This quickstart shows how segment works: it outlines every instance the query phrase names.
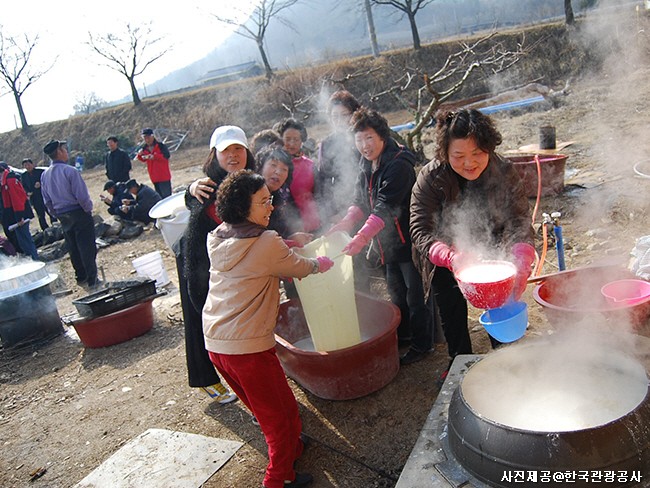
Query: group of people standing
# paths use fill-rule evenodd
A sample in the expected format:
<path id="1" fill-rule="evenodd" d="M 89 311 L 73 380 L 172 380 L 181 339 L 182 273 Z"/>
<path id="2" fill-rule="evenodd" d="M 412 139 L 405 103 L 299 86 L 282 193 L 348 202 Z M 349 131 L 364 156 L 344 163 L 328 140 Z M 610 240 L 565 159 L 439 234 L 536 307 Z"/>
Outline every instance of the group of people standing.
<path id="1" fill-rule="evenodd" d="M 203 167 L 205 176 L 191 184 L 184 197 L 191 214 L 187 230 L 177 245 L 176 253 L 186 334 L 186 348 L 190 387 L 202 387 L 222 404 L 240 398 L 252 412 L 267 441 L 270 461 L 264 479 L 265 488 L 307 486 L 313 477 L 295 471 L 293 466 L 305 447 L 297 405 L 274 351 L 273 329 L 278 315 L 280 279 L 327 271 L 332 264 L 325 256 L 310 261 L 293 252 L 318 235 L 345 230 L 352 238 L 342 251 L 355 259 L 355 273 L 364 261 L 383 270 L 391 301 L 400 308 L 402 316 L 398 331 L 400 344 L 410 346 L 400 360 L 403 365 L 422 360 L 432 349 L 434 324 L 441 325 L 451 357 L 472 352 L 468 329 L 467 304 L 455 281 L 454 268 L 462 260 L 470 260 L 477 247 L 508 252 L 518 268 L 516 299 L 520 299 L 535 254 L 528 202 L 516 172 L 495 151 L 502 139 L 490 118 L 474 110 L 440 113 L 436 125 L 437 157 L 416 173 L 416 156 L 395 140 L 386 119 L 378 112 L 362 106 L 348 91 L 338 91 L 330 97 L 328 113 L 333 131 L 320 144 L 316 163 L 305 153 L 306 128 L 293 118 L 254 135 L 250 144 L 243 130 L 236 126 L 219 126 L 211 136 L 209 155 Z M 220 375 L 226 380 L 232 392 L 221 382 Z"/>
<path id="2" fill-rule="evenodd" d="M 366 266 L 382 270 L 391 301 L 401 310 L 401 322 L 397 331 L 400 344 L 409 348 L 399 360 L 403 366 L 423 359 L 432 350 L 435 324 L 444 331 L 450 357 L 473 352 L 468 329 L 467 306 L 453 272 L 480 250 L 498 250 L 512 259 L 518 269 L 515 300 L 523 293 L 535 254 L 527 197 L 515 169 L 495 152 L 502 139 L 491 118 L 475 110 L 442 111 L 436 118 L 436 157 L 416 172 L 416 156 L 394 138 L 385 116 L 359 103 L 351 93 L 341 89 L 330 97 L 327 111 L 332 131 L 319 145 L 315 162 L 305 148 L 308 133 L 303 123 L 291 118 L 255 135 L 250 142 L 241 127 L 226 124 L 213 130 L 203 170 L 205 176 L 190 184 L 184 201 L 190 212 L 188 227 L 174 247 L 185 328 L 189 386 L 202 389 L 223 405 L 239 398 L 251 411 L 266 439 L 270 459 L 263 482 L 265 488 L 298 487 L 311 484 L 312 475 L 296 472 L 294 466 L 309 439 L 303 434 L 297 404 L 275 352 L 274 330 L 279 306 L 280 280 L 327 272 L 334 263 L 324 255 L 310 260 L 293 251 L 318 236 L 340 231 L 347 232 L 351 239 L 342 252 L 354 258 L 355 271 L 362 275 Z M 53 163 L 31 183 L 33 170 L 27 167 L 26 188 L 42 191 L 43 208 L 61 223 L 78 283 L 92 287 L 98 285 L 91 198 L 79 172 L 69 165 L 66 142 L 51 140 L 43 149 Z M 143 144 L 135 158 L 146 164 L 155 191 L 130 179 L 131 159 L 113 135 L 107 139 L 106 174 L 106 203 L 117 212 L 133 214 L 139 203 L 154 203 L 172 194 L 168 149 L 149 128 L 142 130 Z M 2 198 L 13 202 L 16 191 L 6 168 L 2 175 Z M 16 219 L 23 219 L 24 208 L 17 204 L 13 209 Z"/>
<path id="3" fill-rule="evenodd" d="M 0 218 L 4 232 L 7 238 L 7 244 L 11 251 L 6 253 L 12 255 L 16 252 L 30 257 L 34 260 L 38 260 L 38 253 L 31 234 L 29 224 L 30 220 L 34 219 L 36 214 L 41 230 L 45 230 L 50 226 L 47 221 L 48 216 L 51 224 L 57 219 L 49 212 L 44 203 L 41 187 L 41 178 L 45 168 L 36 167 L 31 158 L 24 158 L 22 161 L 23 173 L 15 172 L 6 162 L 0 162 L 0 177 L 2 182 L 0 188 Z"/>
<path id="4" fill-rule="evenodd" d="M 109 214 L 131 221 L 138 221 L 146 224 L 152 221 L 149 215 L 149 210 L 159 201 L 171 195 L 172 191 L 171 180 L 171 172 L 169 163 L 170 151 L 164 143 L 156 139 L 153 129 L 147 127 L 141 131 L 142 142 L 135 156 L 137 160 L 147 165 L 148 173 L 155 189 L 139 183 L 129 175 L 132 168 L 132 161 L 128 153 L 119 147 L 119 139 L 115 136 L 109 136 L 106 141 L 108 149 L 105 160 L 105 167 L 107 179 L 103 189 L 108 194 L 100 196 L 101 200 L 107 205 Z"/>

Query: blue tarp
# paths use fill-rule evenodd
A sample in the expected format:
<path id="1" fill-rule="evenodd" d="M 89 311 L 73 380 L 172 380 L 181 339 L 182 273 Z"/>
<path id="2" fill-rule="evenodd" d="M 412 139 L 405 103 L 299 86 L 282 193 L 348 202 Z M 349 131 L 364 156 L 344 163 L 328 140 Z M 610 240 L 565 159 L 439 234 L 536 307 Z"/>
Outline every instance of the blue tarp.
<path id="1" fill-rule="evenodd" d="M 526 106 L 541 102 L 546 99 L 540 95 L 531 98 L 499 104 L 477 109 L 482 113 L 488 115 L 497 112 Z M 391 129 L 397 132 L 404 130 L 409 130 L 415 128 L 415 123 L 412 122 L 390 127 Z"/>

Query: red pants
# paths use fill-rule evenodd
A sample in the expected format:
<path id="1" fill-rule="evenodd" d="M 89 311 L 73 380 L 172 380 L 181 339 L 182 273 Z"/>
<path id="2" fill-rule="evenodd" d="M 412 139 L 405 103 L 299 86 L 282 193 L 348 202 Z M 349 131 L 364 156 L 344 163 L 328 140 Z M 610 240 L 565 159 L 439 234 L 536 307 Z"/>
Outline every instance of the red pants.
<path id="1" fill-rule="evenodd" d="M 210 359 L 225 380 L 258 420 L 267 444 L 269 461 L 263 483 L 266 488 L 283 488 L 285 480 L 293 481 L 295 477 L 293 465 L 303 452 L 303 446 L 300 436 L 302 428 L 296 400 L 273 348 L 264 352 L 238 355 L 229 355 L 209 352 Z"/>

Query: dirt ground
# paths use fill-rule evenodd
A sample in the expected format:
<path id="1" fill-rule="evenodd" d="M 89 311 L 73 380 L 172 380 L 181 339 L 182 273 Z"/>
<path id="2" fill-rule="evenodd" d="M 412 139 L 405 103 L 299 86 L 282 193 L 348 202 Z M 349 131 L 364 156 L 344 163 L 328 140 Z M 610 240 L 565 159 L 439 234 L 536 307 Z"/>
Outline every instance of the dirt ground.
<path id="1" fill-rule="evenodd" d="M 131 259 L 159 249 L 172 282 L 166 295 L 154 301 L 155 319 L 154 329 L 140 337 L 112 347 L 93 349 L 83 347 L 72 329 L 52 341 L 18 350 L 0 351 L 0 443 L 0 486 L 69 487 L 78 482 L 131 439 L 152 427 L 241 441 L 245 445 L 203 486 L 208 487 L 260 487 L 267 461 L 265 441 L 241 401 L 224 406 L 212 403 L 203 392 L 187 387 L 182 319 L 173 255 L 154 226 L 138 238 L 100 249 L 97 261 L 107 280 L 129 279 L 133 274 Z M 650 180 L 634 176 L 633 163 L 643 160 L 650 146 L 646 133 L 650 116 L 650 89 L 647 70 L 637 70 L 618 83 L 605 76 L 595 81 L 576 81 L 555 108 L 494 114 L 504 138 L 502 152 L 537 142 L 540 125 L 555 125 L 558 142 L 573 142 L 562 152 L 568 155 L 564 194 L 541 199 L 537 223 L 543 212 L 562 211 L 568 269 L 605 261 L 617 261 L 626 266 L 636 238 L 649 234 L 647 210 Z M 300 406 L 304 430 L 313 440 L 297 467 L 314 475 L 314 487 L 392 488 L 396 482 L 440 388 L 439 377 L 449 364 L 445 344 L 440 344 L 425 360 L 402 368 L 395 379 L 380 391 L 354 401 L 329 401 L 321 399 L 289 380 Z M 187 184 L 200 176 L 200 166 L 208 150 L 179 151 L 172 155 L 173 185 Z M 71 301 L 87 293 L 76 286 L 67 256 L 49 265 L 61 275 L 56 289 L 70 289 L 72 293 L 56 298 L 60 315 L 76 311 Z M 533 300 L 531 284 L 523 297 L 529 303 L 530 321 L 527 338 L 552 331 L 539 305 Z M 476 354 L 488 353 L 490 346 L 485 332 L 477 321 L 481 310 L 470 310 L 470 328 Z M 103 171 L 96 168 L 83 173 L 101 216 L 108 217 L 98 197 L 104 181 Z M 543 273 L 557 271 L 555 251 L 549 250 Z M 141 182 L 150 183 L 143 168 L 136 166 L 134 176 Z M 391 124 L 407 122 L 408 114 L 390 114 Z M 42 467 L 46 474 L 31 483 L 29 474 Z"/>

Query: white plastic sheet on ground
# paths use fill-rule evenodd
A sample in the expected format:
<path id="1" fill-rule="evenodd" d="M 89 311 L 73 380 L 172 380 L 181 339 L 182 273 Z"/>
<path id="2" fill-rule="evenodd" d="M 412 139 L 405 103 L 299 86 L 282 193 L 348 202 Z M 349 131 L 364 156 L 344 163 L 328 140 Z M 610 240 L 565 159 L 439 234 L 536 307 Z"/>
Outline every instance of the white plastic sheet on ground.
<path id="1" fill-rule="evenodd" d="M 130 441 L 76 485 L 75 488 L 162 488 L 197 488 L 207 481 L 244 444 L 241 442 L 208 437 L 200 435 L 171 431 L 160 429 L 150 429 Z"/>
<path id="2" fill-rule="evenodd" d="M 633 257 L 631 265 L 631 269 L 634 274 L 640 278 L 647 280 L 650 280 L 650 235 L 644 236 L 637 239 L 635 247 L 631 253 Z"/>

